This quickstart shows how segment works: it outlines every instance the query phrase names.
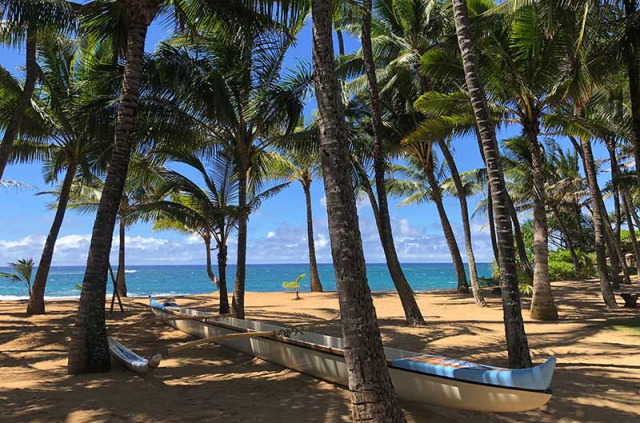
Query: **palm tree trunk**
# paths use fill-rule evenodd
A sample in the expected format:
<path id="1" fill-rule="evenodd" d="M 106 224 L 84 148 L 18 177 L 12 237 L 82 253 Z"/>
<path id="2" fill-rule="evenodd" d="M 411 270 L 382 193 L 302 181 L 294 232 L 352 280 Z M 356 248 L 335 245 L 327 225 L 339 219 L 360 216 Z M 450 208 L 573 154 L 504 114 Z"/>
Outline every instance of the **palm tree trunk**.
<path id="1" fill-rule="evenodd" d="M 37 78 L 37 63 L 36 59 L 37 49 L 37 30 L 35 25 L 29 24 L 27 29 L 26 52 L 26 75 L 24 85 L 8 124 L 5 130 L 0 148 L 0 180 L 2 179 L 7 164 L 11 157 L 11 153 L 13 145 L 19 133 L 22 120 L 25 113 L 30 105 Z"/>
<path id="2" fill-rule="evenodd" d="M 499 252 L 497 242 L 496 230 L 495 225 L 495 221 L 493 215 L 493 210 L 491 193 L 490 184 L 487 187 L 487 215 L 490 233 L 492 248 L 496 262 L 499 263 Z"/>
<path id="3" fill-rule="evenodd" d="M 120 216 L 119 233 L 119 244 L 118 267 L 118 272 L 116 276 L 116 286 L 118 293 L 121 297 L 126 297 L 127 293 L 125 265 L 126 259 L 125 253 L 126 233 L 126 226 L 123 222 L 125 216 L 122 212 Z"/>
<path id="4" fill-rule="evenodd" d="M 454 12 L 454 19 L 459 47 L 461 52 L 467 87 L 482 142 L 491 191 L 499 252 L 499 263 L 506 339 L 510 366 L 516 368 L 530 367 L 532 364 L 521 311 L 520 295 L 517 276 L 513 234 L 510 222 L 509 212 L 508 195 L 500 161 L 500 154 L 496 137 L 494 123 L 491 118 L 484 91 L 481 82 L 472 37 L 466 0 L 452 0 Z"/>
<path id="5" fill-rule="evenodd" d="M 605 237 L 603 233 L 603 227 L 601 207 L 600 201 L 598 201 L 600 190 L 598 186 L 595 163 L 589 138 L 580 137 L 581 144 L 582 156 L 591 198 L 592 215 L 593 219 L 597 268 L 600 281 L 601 291 L 606 307 L 612 309 L 617 308 L 617 304 L 614 295 L 612 287 L 607 278 L 607 267 L 605 247 Z M 576 113 L 579 117 L 581 113 L 579 108 Z"/>
<path id="6" fill-rule="evenodd" d="M 461 293 L 468 293 L 469 290 L 466 278 L 464 264 L 461 257 L 459 248 L 456 240 L 455 235 L 449 220 L 442 200 L 441 189 L 434 174 L 433 163 L 425 164 L 424 169 L 431 192 L 431 199 L 436 206 L 440 219 L 445 238 L 449 249 L 457 280 L 457 291 Z"/>
<path id="7" fill-rule="evenodd" d="M 558 314 L 553 297 L 549 279 L 548 264 L 548 228 L 546 208 L 546 199 L 543 150 L 538 140 L 539 126 L 538 115 L 534 114 L 533 121 L 525 124 L 525 130 L 531 149 L 534 208 L 534 264 L 533 293 L 530 311 L 531 318 L 538 320 L 558 320 Z"/>
<path id="8" fill-rule="evenodd" d="M 229 305 L 227 287 L 226 273 L 227 257 L 227 248 L 226 243 L 223 242 L 218 245 L 218 252 L 217 257 L 218 263 L 219 285 L 219 293 L 220 297 L 219 302 L 219 314 L 228 314 L 230 310 L 229 309 Z"/>
<path id="9" fill-rule="evenodd" d="M 108 371 L 110 367 L 110 358 L 105 323 L 105 299 L 107 279 L 107 271 L 114 227 L 127 176 L 133 142 L 131 138 L 135 123 L 138 106 L 138 96 L 141 79 L 145 40 L 148 27 L 157 11 L 157 0 L 149 0 L 143 4 L 138 4 L 130 9 L 127 46 L 122 95 L 119 106 L 115 131 L 115 141 L 112 151 L 111 158 L 93 229 L 89 252 L 75 324 L 72 330 L 68 356 L 68 373 L 75 374 Z"/>
<path id="10" fill-rule="evenodd" d="M 518 255 L 522 266 L 531 280 L 533 280 L 533 271 L 527 255 L 526 248 L 520 226 L 516 209 L 510 196 L 507 191 L 507 196 L 509 212 Z M 491 187 L 489 183 L 488 188 L 488 216 L 489 220 L 492 245 L 494 253 L 497 263 L 499 255 L 495 233 L 495 225 L 493 217 L 493 203 L 491 197 Z M 483 160 L 486 168 L 486 160 L 484 156 L 483 148 L 478 129 L 476 128 L 478 144 Z"/>
<path id="11" fill-rule="evenodd" d="M 353 422 L 390 423 L 402 423 L 406 421 L 394 390 L 388 371 L 375 311 L 368 284 L 354 192 L 349 172 L 350 158 L 340 86 L 335 72 L 333 42 L 331 34 L 333 6 L 333 0 L 313 0 L 312 4 L 314 76 L 318 106 L 318 121 L 330 238 L 338 291 L 349 388 L 352 406 L 352 418 Z"/>
<path id="12" fill-rule="evenodd" d="M 206 271 L 209 278 L 214 284 L 219 289 L 219 280 L 215 275 L 212 269 L 211 250 L 211 240 L 210 236 L 206 236 L 203 238 L 204 242 L 206 251 Z"/>
<path id="13" fill-rule="evenodd" d="M 345 48 L 343 34 L 341 30 L 340 29 L 336 29 L 336 33 L 338 44 L 338 52 L 340 56 L 344 56 L 345 54 Z"/>
<path id="14" fill-rule="evenodd" d="M 634 252 L 634 258 L 636 265 L 636 269 L 639 268 L 638 264 L 638 260 L 640 257 L 640 246 L 639 246 L 631 216 L 629 203 L 626 190 L 623 190 L 622 195 L 622 203 L 623 209 L 627 223 L 633 250 Z M 637 278 L 640 279 L 640 272 L 637 272 Z"/>
<path id="15" fill-rule="evenodd" d="M 248 214 L 245 210 L 247 206 L 247 177 L 248 167 L 246 163 L 246 153 L 241 141 L 237 145 L 238 151 L 237 155 L 238 165 L 237 163 L 239 177 L 238 186 L 238 203 L 239 207 L 242 211 L 242 215 L 238 220 L 238 232 L 237 263 L 236 275 L 234 291 L 232 299 L 232 309 L 233 315 L 237 318 L 244 318 L 245 314 L 244 309 L 245 283 L 246 273 L 247 235 L 247 226 Z"/>
<path id="16" fill-rule="evenodd" d="M 516 209 L 511 197 L 507 192 L 509 211 L 517 250 L 519 259 L 524 270 L 532 281 L 534 277 L 533 267 L 530 262 L 528 257 L 524 240 Z"/>
<path id="17" fill-rule="evenodd" d="M 55 216 L 46 241 L 38 266 L 34 280 L 27 310 L 27 314 L 45 314 L 45 306 L 44 297 L 46 284 L 58 235 L 64 218 L 77 166 L 76 162 L 72 161 L 68 165 L 61 189 Z"/>
<path id="18" fill-rule="evenodd" d="M 577 276 L 581 270 L 581 266 L 577 255 L 575 249 L 574 243 L 570 233 L 563 220 L 560 215 L 557 205 L 552 203 L 551 206 L 554 216 L 557 221 L 566 243 L 571 256 L 574 268 Z"/>
<path id="19" fill-rule="evenodd" d="M 394 242 L 389 212 L 385 178 L 386 157 L 382 143 L 384 132 L 381 107 L 375 71 L 375 66 L 371 42 L 371 18 L 372 0 L 363 0 L 362 35 L 361 39 L 363 56 L 369 89 L 369 94 L 373 131 L 373 150 L 375 185 L 380 218 L 379 233 L 388 269 L 403 306 L 406 320 L 409 325 L 424 325 L 425 321 L 415 299 L 415 295 L 406 278 L 400 264 Z"/>
<path id="20" fill-rule="evenodd" d="M 456 188 L 460 204 L 467 255 L 471 284 L 475 301 L 477 305 L 482 307 L 486 306 L 486 302 L 480 290 L 474 253 L 472 243 L 470 222 L 467 201 L 463 185 L 454 159 L 449 148 L 443 139 L 438 139 L 438 143 L 449 169 Z"/>
<path id="21" fill-rule="evenodd" d="M 307 226 L 307 233 L 310 269 L 311 287 L 311 292 L 323 292 L 323 288 L 319 277 L 314 241 L 312 206 L 310 190 L 310 186 L 311 182 L 305 182 L 302 184 L 304 192 L 306 204 Z"/>
<path id="22" fill-rule="evenodd" d="M 632 128 L 631 141 L 634 149 L 636 174 L 640 185 L 640 64 L 638 56 L 638 51 L 640 51 L 640 37 L 636 34 L 634 29 L 632 29 L 631 16 L 637 13 L 638 7 L 638 0 L 624 0 L 626 20 L 625 22 L 626 26 L 627 45 L 624 46 L 629 82 L 632 118 Z"/>

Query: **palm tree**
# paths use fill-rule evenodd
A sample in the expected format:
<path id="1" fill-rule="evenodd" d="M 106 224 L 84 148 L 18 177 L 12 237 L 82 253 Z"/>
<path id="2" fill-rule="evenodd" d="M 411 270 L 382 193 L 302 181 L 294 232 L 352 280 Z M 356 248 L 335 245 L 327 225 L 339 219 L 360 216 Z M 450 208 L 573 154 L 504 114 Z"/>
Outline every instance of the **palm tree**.
<path id="1" fill-rule="evenodd" d="M 562 36 L 550 37 L 543 31 L 548 21 L 537 5 L 522 6 L 506 19 L 500 21 L 501 25 L 494 25 L 495 30 L 485 33 L 482 46 L 482 54 L 488 58 L 482 61 L 482 69 L 485 76 L 486 88 L 495 100 L 506 107 L 508 112 L 522 128 L 522 137 L 527 140 L 530 160 L 534 232 L 534 261 L 533 288 L 534 292 L 531 308 L 531 318 L 543 320 L 557 320 L 558 316 L 551 290 L 548 269 L 548 237 L 545 162 L 545 152 L 538 138 L 541 131 L 541 120 L 550 105 L 562 99 L 557 86 L 570 76 L 563 64 L 566 38 Z"/>
<path id="2" fill-rule="evenodd" d="M 444 206 L 441 180 L 444 173 L 444 167 L 438 168 L 429 142 L 412 142 L 407 145 L 406 153 L 409 166 L 395 165 L 391 167 L 396 173 L 404 179 L 389 179 L 388 188 L 393 195 L 408 196 L 399 205 L 419 204 L 430 200 L 436 205 L 447 244 L 449 249 L 456 274 L 458 292 L 467 293 L 469 289 L 466 278 L 465 269 L 453 229 Z"/>
<path id="3" fill-rule="evenodd" d="M 237 207 L 237 196 L 238 176 L 235 172 L 235 163 L 227 156 L 220 154 L 213 159 L 209 168 L 195 155 L 183 152 L 166 153 L 169 159 L 188 165 L 200 175 L 205 185 L 201 187 L 186 176 L 176 171 L 165 171 L 161 173 L 165 181 L 157 190 L 156 196 L 161 199 L 136 206 L 132 214 L 135 218 L 154 221 L 154 229 L 161 230 L 171 229 L 199 235 L 205 243 L 207 274 L 220 290 L 219 314 L 229 314 L 226 273 L 227 257 L 227 241 L 232 230 L 236 229 L 238 222 L 247 212 Z M 249 213 L 256 211 L 265 200 L 275 195 L 290 184 L 286 182 L 270 187 L 259 193 L 250 192 L 248 204 Z M 216 242 L 219 278 L 214 275 L 211 263 L 211 240 Z M 250 184 L 251 187 L 257 188 L 259 184 Z M 168 199 L 163 198 L 168 195 Z"/>
<path id="4" fill-rule="evenodd" d="M 367 282 L 366 267 L 359 228 L 356 204 L 350 173 L 349 147 L 340 86 L 335 69 L 332 30 L 333 1 L 313 0 L 312 8 L 314 76 L 318 106 L 318 122 L 325 191 L 327 195 L 327 208 L 333 259 L 337 282 L 349 386 L 351 397 L 353 422 L 406 422 L 388 373 L 375 311 Z"/>
<path id="5" fill-rule="evenodd" d="M 275 172 L 286 177 L 291 181 L 296 181 L 300 183 L 304 191 L 306 207 L 307 227 L 307 236 L 309 255 L 310 277 L 311 281 L 310 283 L 312 292 L 323 292 L 323 288 L 319 277 L 316 256 L 314 238 L 312 206 L 311 195 L 311 185 L 313 180 L 319 176 L 320 172 L 320 164 L 317 153 L 310 154 L 306 151 L 289 149 L 285 151 L 281 156 L 275 156 L 277 162 Z"/>
<path id="6" fill-rule="evenodd" d="M 625 15 L 625 35 L 623 45 L 629 83 L 629 91 L 632 115 L 631 118 L 632 128 L 631 141 L 634 151 L 636 166 L 636 175 L 640 183 L 640 62 L 638 52 L 640 49 L 640 44 L 638 10 L 638 0 L 623 0 Z"/>
<path id="7" fill-rule="evenodd" d="M 214 155 L 221 151 L 233 158 L 238 178 L 238 205 L 241 210 L 247 210 L 249 193 L 257 190 L 248 183 L 260 185 L 268 163 L 266 150 L 288 138 L 282 134 L 291 133 L 296 127 L 303 108 L 303 101 L 311 85 L 311 75 L 304 67 L 287 75 L 281 75 L 281 65 L 291 41 L 287 36 L 259 33 L 242 34 L 232 39 L 212 35 L 193 41 L 180 38 L 162 46 L 154 57 L 155 76 L 149 84 L 154 94 L 153 102 L 158 114 L 156 129 L 163 138 L 162 129 L 178 125 L 198 140 L 197 150 Z M 238 249 L 236 278 L 231 311 L 238 317 L 244 317 L 244 300 L 247 246 L 247 215 L 238 219 Z M 295 34 L 300 30 L 302 22 L 298 22 L 290 31 Z M 181 137 L 181 142 L 191 141 L 182 134 L 175 134 Z"/>
<path id="8" fill-rule="evenodd" d="M 22 120 L 31 103 L 38 76 L 37 51 L 39 43 L 57 33 L 68 31 L 74 24 L 73 14 L 77 4 L 64 0 L 34 0 L 30 1 L 14 0 L 0 0 L 0 14 L 5 20 L 0 23 L 0 42 L 14 46 L 19 46 L 24 43 L 26 47 L 26 77 L 20 94 L 17 98 L 11 117 L 6 126 L 0 149 L 0 180 L 2 179 L 6 166 L 11 157 L 11 151 L 14 143 L 20 131 Z"/>
<path id="9" fill-rule="evenodd" d="M 115 13 L 116 17 L 126 16 L 126 45 L 124 75 L 115 129 L 115 140 L 110 162 L 94 225 L 77 317 L 72 333 L 69 351 L 69 372 L 74 374 L 109 370 L 110 364 L 104 319 L 104 306 L 106 288 L 107 270 L 114 226 L 127 176 L 127 170 L 134 144 L 132 136 L 136 121 L 140 86 L 142 78 L 144 47 L 148 28 L 165 2 L 161 0 L 142 0 L 134 2 L 122 2 L 122 13 Z M 298 18 L 298 9 L 287 1 L 281 8 L 271 1 L 246 1 L 234 8 L 229 8 L 224 3 L 194 0 L 173 2 L 177 7 L 173 9 L 179 14 L 179 22 L 188 22 L 190 17 L 205 17 L 191 22 L 193 29 L 219 28 L 222 35 L 236 33 L 238 28 L 245 28 L 255 21 L 264 24 L 274 15 L 285 25 L 293 16 Z M 102 0 L 97 0 L 85 8 L 94 18 L 85 24 L 89 34 L 105 37 L 123 34 L 110 32 L 115 28 L 109 22 L 114 10 Z"/>
<path id="10" fill-rule="evenodd" d="M 7 263 L 9 267 L 15 271 L 12 273 L 0 272 L 0 277 L 9 279 L 10 281 L 24 284 L 27 288 L 30 297 L 32 295 L 31 280 L 31 276 L 33 271 L 34 265 L 33 259 L 20 259 L 16 262 Z"/>
<path id="11" fill-rule="evenodd" d="M 424 319 L 415 299 L 414 293 L 406 279 L 401 267 L 394 244 L 386 190 L 385 172 L 386 164 L 386 154 L 383 147 L 382 139 L 384 135 L 382 112 L 371 39 L 372 0 L 363 0 L 362 32 L 361 36 L 362 54 L 364 61 L 364 67 L 369 89 L 369 101 L 373 134 L 373 166 L 380 228 L 379 233 L 389 271 L 402 303 L 408 325 L 425 325 Z"/>
<path id="12" fill-rule="evenodd" d="M 15 144 L 12 153 L 12 161 L 29 162 L 38 159 L 45 161 L 45 181 L 49 183 L 56 181 L 60 173 L 64 173 L 62 184 L 56 193 L 58 198 L 55 217 L 48 235 L 36 273 L 28 309 L 28 314 L 41 314 L 45 312 L 44 293 L 56 242 L 64 217 L 71 190 L 76 174 L 86 177 L 103 164 L 100 159 L 105 147 L 101 142 L 100 133 L 105 125 L 90 116 L 90 103 L 103 94 L 97 90 L 99 77 L 97 68 L 104 64 L 101 60 L 106 51 L 80 52 L 76 42 L 58 38 L 51 38 L 40 42 L 40 78 L 42 82 L 42 89 L 38 99 L 33 101 L 34 112 L 25 113 L 22 123 L 22 141 Z M 46 137 L 47 142 L 41 141 Z"/>
<path id="13" fill-rule="evenodd" d="M 477 305 L 482 307 L 486 306 L 486 302 L 480 290 L 478 279 L 475 257 L 473 250 L 471 235 L 471 230 L 467 198 L 468 193 L 465 190 L 464 185 L 459 173 L 454 159 L 449 147 L 444 139 L 438 138 L 437 141 L 450 172 L 460 204 L 467 255 L 471 284 L 475 301 Z"/>
<path id="14" fill-rule="evenodd" d="M 517 368 L 531 367 L 531 359 L 522 317 L 515 258 L 514 241 L 510 220 L 506 185 L 501 165 L 501 159 L 495 132 L 495 127 L 491 117 L 480 75 L 470 24 L 469 12 L 465 0 L 452 0 L 457 39 L 461 53 L 466 83 L 481 141 L 490 185 L 494 218 L 496 223 L 499 254 L 499 263 L 505 327 L 510 366 Z"/>

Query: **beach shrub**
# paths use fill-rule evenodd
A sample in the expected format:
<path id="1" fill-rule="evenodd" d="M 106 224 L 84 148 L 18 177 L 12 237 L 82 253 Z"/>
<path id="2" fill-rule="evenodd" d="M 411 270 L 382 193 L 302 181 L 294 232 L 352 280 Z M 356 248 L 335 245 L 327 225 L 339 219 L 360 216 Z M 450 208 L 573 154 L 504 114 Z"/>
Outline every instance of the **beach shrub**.
<path id="1" fill-rule="evenodd" d="M 301 299 L 299 295 L 299 290 L 301 281 L 306 277 L 306 274 L 302 274 L 297 277 L 296 281 L 285 282 L 282 283 L 282 287 L 287 290 L 291 291 L 295 291 L 296 296 L 295 299 L 297 300 Z"/>
<path id="2" fill-rule="evenodd" d="M 552 281 L 573 279 L 577 277 L 573 264 L 571 264 L 559 261 L 553 261 L 549 260 L 549 267 L 548 265 L 549 273 L 549 277 Z"/>
<path id="3" fill-rule="evenodd" d="M 579 278 L 587 278 L 592 277 L 595 273 L 594 259 L 589 255 L 579 250 L 575 250 L 581 268 L 578 273 L 576 273 L 570 251 L 568 250 L 556 250 L 549 253 L 549 274 L 550 280 L 563 280 Z"/>

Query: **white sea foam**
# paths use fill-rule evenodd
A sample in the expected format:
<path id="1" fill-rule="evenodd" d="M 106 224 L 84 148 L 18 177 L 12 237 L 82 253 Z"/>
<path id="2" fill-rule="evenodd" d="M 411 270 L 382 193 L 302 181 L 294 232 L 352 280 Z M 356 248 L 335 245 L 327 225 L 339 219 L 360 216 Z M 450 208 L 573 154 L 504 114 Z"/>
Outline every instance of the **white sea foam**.
<path id="1" fill-rule="evenodd" d="M 139 271 L 135 270 L 125 270 L 124 272 L 127 274 L 137 273 Z"/>
<path id="2" fill-rule="evenodd" d="M 10 295 L 0 295 L 0 301 L 9 301 L 24 300 L 28 300 L 29 298 L 28 296 Z M 60 300 L 79 299 L 80 295 L 75 295 L 71 296 L 45 296 L 45 300 Z"/>

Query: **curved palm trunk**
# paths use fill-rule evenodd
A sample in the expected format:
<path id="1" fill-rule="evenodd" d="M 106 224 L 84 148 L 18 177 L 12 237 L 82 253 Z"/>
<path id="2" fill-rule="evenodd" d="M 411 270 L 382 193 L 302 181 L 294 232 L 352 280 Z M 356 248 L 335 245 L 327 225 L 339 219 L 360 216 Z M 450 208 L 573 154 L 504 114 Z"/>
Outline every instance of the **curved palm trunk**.
<path id="1" fill-rule="evenodd" d="M 474 253 L 472 243 L 470 222 L 467 201 L 462 182 L 454 159 L 449 148 L 444 140 L 438 138 L 438 143 L 450 170 L 458 196 L 460 204 L 467 255 L 471 285 L 473 291 L 474 299 L 477 305 L 482 307 L 486 306 L 486 302 L 480 290 Z"/>
<path id="2" fill-rule="evenodd" d="M 212 269 L 211 250 L 211 237 L 203 237 L 204 242 L 206 251 L 206 271 L 209 278 L 214 284 L 219 289 L 219 280 L 215 275 Z"/>
<path id="3" fill-rule="evenodd" d="M 247 223 L 248 217 L 245 211 L 238 220 L 238 236 L 237 259 L 237 264 L 235 284 L 232 300 L 232 311 L 234 316 L 238 318 L 244 318 L 244 301 L 245 291 L 247 240 Z M 247 206 L 247 174 L 248 168 L 246 161 L 244 146 L 238 143 L 238 165 L 237 163 L 239 176 L 238 189 L 238 202 L 240 210 L 245 210 Z"/>
<path id="4" fill-rule="evenodd" d="M 614 295 L 612 287 L 607 278 L 607 267 L 605 247 L 605 237 L 603 233 L 603 227 L 601 205 L 598 200 L 600 193 L 597 180 L 595 164 L 590 142 L 587 138 L 580 137 L 581 147 L 584 166 L 590 193 L 591 200 L 592 215 L 593 219 L 597 268 L 600 281 L 601 291 L 606 307 L 612 309 L 617 308 L 617 304 Z"/>
<path id="5" fill-rule="evenodd" d="M 93 229 L 86 269 L 83 281 L 78 311 L 72 331 L 68 357 L 68 372 L 74 374 L 106 371 L 110 370 L 110 358 L 105 323 L 105 299 L 107 279 L 107 271 L 114 227 L 126 180 L 133 143 L 131 137 L 134 128 L 138 104 L 138 96 L 141 79 L 145 40 L 148 27 L 156 13 L 158 4 L 156 0 L 147 0 L 130 7 L 126 59 L 122 95 L 119 106 L 115 131 L 115 139 L 110 162 Z"/>
<path id="6" fill-rule="evenodd" d="M 230 310 L 229 306 L 226 275 L 227 255 L 227 247 L 225 243 L 218 244 L 218 250 L 217 259 L 218 263 L 219 285 L 219 293 L 220 297 L 219 302 L 219 314 L 228 314 Z"/>
<path id="7" fill-rule="evenodd" d="M 466 83 L 483 146 L 493 203 L 493 208 L 498 240 L 500 273 L 505 329 L 510 366 L 516 368 L 530 367 L 532 364 L 522 316 L 519 289 L 517 277 L 513 235 L 509 217 L 509 207 L 505 182 L 500 161 L 500 155 L 493 122 L 490 116 L 485 94 L 480 80 L 471 31 L 466 0 L 452 0 L 457 37 L 462 57 Z"/>
<path id="8" fill-rule="evenodd" d="M 61 189 L 56 212 L 53 222 L 46 240 L 44 248 L 38 266 L 31 292 L 27 310 L 27 314 L 45 314 L 45 309 L 44 294 L 57 238 L 64 218 L 77 166 L 76 162 L 72 162 L 68 165 Z"/>
<path id="9" fill-rule="evenodd" d="M 118 272 L 116 276 L 116 285 L 118 293 L 121 297 L 127 297 L 126 274 L 125 270 L 126 268 L 125 264 L 126 258 L 125 254 L 126 232 L 126 227 L 123 223 L 124 217 L 121 213 L 120 219 L 119 230 L 119 244 L 118 267 Z"/>
<path id="10" fill-rule="evenodd" d="M 13 145 L 18 135 L 23 117 L 30 104 L 37 78 L 37 63 L 36 59 L 37 49 L 37 31 L 34 25 L 29 25 L 27 29 L 26 52 L 26 74 L 25 81 L 22 92 L 19 97 L 9 122 L 5 130 L 0 148 L 0 180 L 2 179 L 7 164 L 11 157 L 11 153 Z"/>
<path id="11" fill-rule="evenodd" d="M 450 252 L 457 280 L 457 291 L 461 293 L 468 293 L 469 289 L 466 278 L 465 270 L 458 245 L 456 240 L 455 235 L 447 215 L 442 199 L 441 190 L 433 170 L 433 164 L 423 166 L 431 192 L 431 198 L 437 208 L 445 238 Z"/>
<path id="12" fill-rule="evenodd" d="M 350 166 L 347 133 L 344 121 L 344 112 L 338 80 L 335 73 L 333 45 L 331 33 L 333 6 L 333 0 L 312 0 L 313 41 L 313 65 L 319 116 L 318 121 L 325 190 L 327 197 L 327 210 L 332 252 L 337 283 L 349 387 L 352 406 L 352 418 L 353 422 L 390 423 L 402 423 L 406 421 L 397 399 L 388 371 L 375 311 L 367 282 L 365 261 L 360 233 L 354 192 L 349 172 Z"/>
<path id="13" fill-rule="evenodd" d="M 369 89 L 369 96 L 373 130 L 373 149 L 375 185 L 380 219 L 379 234 L 389 272 L 401 301 L 408 325 L 424 325 L 425 321 L 415 299 L 415 295 L 406 278 L 400 264 L 394 242 L 388 206 L 385 178 L 385 154 L 382 142 L 384 134 L 382 119 L 382 114 L 371 42 L 371 18 L 372 0 L 363 0 L 362 35 L 361 39 L 364 63 Z"/>
<path id="14" fill-rule="evenodd" d="M 538 320 L 558 320 L 558 314 L 553 297 L 549 279 L 548 264 L 548 228 L 546 208 L 545 180 L 543 166 L 543 150 L 537 138 L 539 130 L 538 116 L 536 115 L 533 122 L 528 123 L 525 128 L 531 151 L 534 207 L 534 262 L 533 293 L 530 311 L 531 318 Z"/>
<path id="15" fill-rule="evenodd" d="M 323 292 L 323 288 L 319 277 L 316 256 L 314 241 L 312 206 L 310 190 L 310 186 L 311 182 L 304 182 L 302 184 L 305 196 L 307 223 L 307 233 L 309 257 L 311 284 L 311 292 Z"/>

